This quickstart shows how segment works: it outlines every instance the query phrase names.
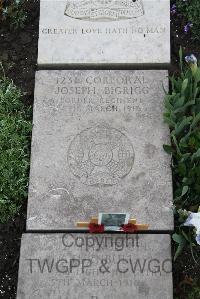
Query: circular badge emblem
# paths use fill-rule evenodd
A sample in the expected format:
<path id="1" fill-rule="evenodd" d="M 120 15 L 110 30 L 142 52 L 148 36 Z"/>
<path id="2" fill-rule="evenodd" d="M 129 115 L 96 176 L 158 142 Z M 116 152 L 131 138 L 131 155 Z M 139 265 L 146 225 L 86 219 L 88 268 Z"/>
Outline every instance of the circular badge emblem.
<path id="1" fill-rule="evenodd" d="M 99 126 L 90 128 L 82 131 L 81 133 L 75 136 L 70 145 L 68 151 L 68 164 L 73 174 L 83 183 L 87 185 L 94 185 L 98 184 L 105 185 L 112 185 L 116 184 L 131 171 L 134 163 L 134 151 L 131 142 L 123 133 L 116 129 L 99 125 Z"/>

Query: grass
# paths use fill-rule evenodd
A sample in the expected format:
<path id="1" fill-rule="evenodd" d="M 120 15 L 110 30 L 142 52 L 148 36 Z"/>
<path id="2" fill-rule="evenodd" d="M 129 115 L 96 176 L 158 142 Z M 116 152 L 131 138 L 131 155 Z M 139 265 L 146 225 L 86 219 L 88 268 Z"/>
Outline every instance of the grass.
<path id="1" fill-rule="evenodd" d="M 20 208 L 22 203 L 27 197 L 28 178 L 29 166 L 29 159 L 30 153 L 29 149 L 31 132 L 32 128 L 30 119 L 31 113 L 30 108 L 28 108 L 23 104 L 22 99 L 23 95 L 19 88 L 16 87 L 11 80 L 7 78 L 4 75 L 0 77 L 0 175 L 0 223 L 4 223 L 16 215 Z"/>

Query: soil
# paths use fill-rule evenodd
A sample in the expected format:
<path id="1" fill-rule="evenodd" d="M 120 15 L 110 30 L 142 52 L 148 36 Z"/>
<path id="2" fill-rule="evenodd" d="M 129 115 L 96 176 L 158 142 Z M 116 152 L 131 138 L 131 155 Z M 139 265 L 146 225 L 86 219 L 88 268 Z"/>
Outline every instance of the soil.
<path id="1" fill-rule="evenodd" d="M 39 1 L 27 1 L 27 10 L 28 18 L 24 28 L 17 31 L 12 31 L 5 25 L 1 24 L 0 31 L 0 59 L 3 63 L 6 75 L 12 79 L 16 85 L 20 87 L 24 93 L 24 100 L 27 105 L 33 105 L 34 79 L 36 69 L 38 34 L 39 10 Z M 25 202 L 19 214 L 8 223 L 0 226 L 0 298 L 11 299 L 16 298 L 16 293 L 20 244 L 20 239 L 23 232 L 25 232 L 26 206 Z M 180 15 L 176 14 L 171 16 L 172 64 L 170 68 L 170 73 L 174 72 L 178 72 L 178 51 L 181 44 L 185 55 L 193 53 L 200 59 L 200 49 L 197 41 L 192 41 L 190 33 L 185 34 L 183 28 L 187 21 Z M 192 286 L 194 280 L 200 276 L 200 267 L 193 259 L 190 251 L 188 248 L 177 261 L 174 265 L 173 274 L 174 272 L 174 292 L 179 299 L 184 299 L 188 298 L 185 292 L 187 288 Z M 196 258 L 200 256 L 200 247 L 196 247 L 194 254 Z"/>

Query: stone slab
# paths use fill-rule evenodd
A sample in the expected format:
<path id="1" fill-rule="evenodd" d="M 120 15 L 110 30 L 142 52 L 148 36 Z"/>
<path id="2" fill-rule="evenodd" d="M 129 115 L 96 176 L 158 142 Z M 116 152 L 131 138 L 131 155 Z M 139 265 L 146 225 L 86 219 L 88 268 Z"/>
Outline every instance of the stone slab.
<path id="1" fill-rule="evenodd" d="M 73 0 L 64 1 L 56 0 L 40 0 L 40 15 L 38 57 L 38 65 L 42 67 L 47 66 L 70 66 L 107 65 L 111 66 L 132 65 L 163 65 L 168 65 L 170 62 L 170 0 L 128 0 L 124 1 L 120 0 L 95 0 L 91 1 Z"/>
<path id="2" fill-rule="evenodd" d="M 97 299 L 172 299 L 173 295 L 171 265 L 171 256 L 170 235 L 132 235 L 110 234 L 100 235 L 78 234 L 24 234 L 22 240 L 19 273 L 17 299 Z"/>
<path id="3" fill-rule="evenodd" d="M 172 183 L 170 165 L 170 157 L 163 151 L 163 144 L 169 143 L 169 133 L 167 125 L 163 124 L 164 98 L 163 84 L 168 89 L 167 71 L 100 71 L 72 70 L 70 71 L 39 71 L 36 75 L 35 100 L 34 110 L 31 165 L 27 225 L 27 230 L 55 230 L 76 229 L 76 221 L 88 221 L 91 216 L 96 216 L 101 212 L 127 212 L 140 223 L 150 223 L 150 230 L 173 230 L 172 193 Z"/>

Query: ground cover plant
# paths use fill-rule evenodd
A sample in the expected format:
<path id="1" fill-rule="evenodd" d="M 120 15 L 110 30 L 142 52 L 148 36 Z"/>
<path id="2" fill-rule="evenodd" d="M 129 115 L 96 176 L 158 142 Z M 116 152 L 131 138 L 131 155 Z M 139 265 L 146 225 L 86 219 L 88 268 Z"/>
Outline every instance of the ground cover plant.
<path id="1" fill-rule="evenodd" d="M 187 22 L 184 27 L 185 32 L 190 31 L 192 32 L 192 38 L 197 40 L 200 41 L 200 1 L 198 0 L 184 0 L 186 1 L 180 0 L 176 0 L 176 4 L 178 12 L 179 12 L 186 18 Z"/>
<path id="2" fill-rule="evenodd" d="M 180 49 L 180 75 L 170 77 L 171 87 L 170 92 L 166 94 L 165 101 L 165 109 L 164 120 L 169 125 L 171 132 L 171 145 L 164 145 L 164 149 L 171 155 L 172 161 L 173 182 L 174 196 L 175 231 L 172 237 L 175 243 L 177 244 L 174 259 L 176 260 L 185 247 L 189 246 L 195 264 L 197 262 L 194 255 L 195 249 L 200 243 L 200 155 L 200 68 L 197 64 L 197 59 L 193 54 L 185 58 L 187 66 L 183 65 L 183 56 L 182 49 Z M 188 294 L 188 298 L 193 298 L 191 293 L 200 294 L 200 289 L 197 282 L 193 290 Z M 190 223 L 195 216 L 197 218 L 196 227 Z"/>
<path id="3" fill-rule="evenodd" d="M 29 161 L 29 148 L 31 129 L 32 128 L 30 120 L 30 109 L 25 106 L 22 101 L 23 94 L 14 84 L 11 80 L 5 77 L 5 75 L 1 75 L 0 78 L 0 174 L 1 172 L 0 181 L 0 223 L 4 223 L 14 216 L 19 211 L 22 202 L 27 196 Z"/>
<path id="4" fill-rule="evenodd" d="M 9 25 L 10 29 L 17 29 L 21 27 L 22 28 L 27 18 L 27 14 L 25 8 L 25 3 L 29 1 L 19 0 L 13 0 L 9 1 L 5 0 L 0 0 L 0 19 L 3 23 L 4 22 Z"/>
<path id="5" fill-rule="evenodd" d="M 188 30 L 192 32 L 192 38 L 197 40 L 200 41 L 200 1 L 198 0 L 176 0 L 174 3 L 172 10 L 174 11 L 174 13 L 182 14 L 185 18 L 186 22 L 184 26 L 184 30 L 187 34 Z"/>

